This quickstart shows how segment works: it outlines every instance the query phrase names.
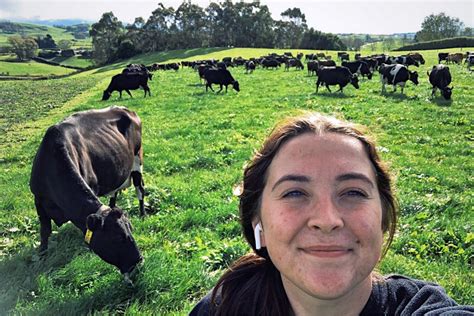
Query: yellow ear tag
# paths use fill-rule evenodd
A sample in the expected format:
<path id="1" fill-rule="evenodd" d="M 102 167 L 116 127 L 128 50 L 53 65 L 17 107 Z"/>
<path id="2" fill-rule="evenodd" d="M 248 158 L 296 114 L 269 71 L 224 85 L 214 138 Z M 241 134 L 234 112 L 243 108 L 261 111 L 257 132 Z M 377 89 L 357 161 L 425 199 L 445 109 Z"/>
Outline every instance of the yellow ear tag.
<path id="1" fill-rule="evenodd" d="M 89 244 L 92 237 L 93 232 L 90 230 L 88 228 L 85 234 L 85 238 L 84 238 L 86 243 Z"/>

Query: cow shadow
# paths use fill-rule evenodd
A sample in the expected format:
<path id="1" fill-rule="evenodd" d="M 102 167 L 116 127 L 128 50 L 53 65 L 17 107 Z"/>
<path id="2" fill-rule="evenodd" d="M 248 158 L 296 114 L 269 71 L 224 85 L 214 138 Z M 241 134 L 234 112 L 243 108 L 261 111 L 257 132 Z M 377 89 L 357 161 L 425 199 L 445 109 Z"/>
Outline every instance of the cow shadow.
<path id="1" fill-rule="evenodd" d="M 405 94 L 398 91 L 395 92 L 389 91 L 385 92 L 381 92 L 380 95 L 388 99 L 391 99 L 395 101 L 415 100 L 416 100 L 420 98 L 417 96 L 408 96 Z"/>
<path id="2" fill-rule="evenodd" d="M 429 102 L 438 106 L 443 107 L 448 107 L 452 105 L 453 101 L 453 99 L 447 100 L 442 97 L 443 96 L 437 96 L 439 97 L 431 98 L 430 97 Z"/>
<path id="3" fill-rule="evenodd" d="M 4 259 L 0 263 L 0 274 L 2 277 L 0 292 L 0 310 L 5 312 L 14 308 L 18 301 L 23 300 L 31 300 L 35 298 L 35 294 L 38 290 L 38 280 L 41 275 L 47 274 L 52 271 L 57 271 L 68 265 L 75 257 L 89 252 L 88 248 L 84 245 L 81 231 L 72 225 L 65 225 L 50 237 L 50 244 L 48 250 L 44 255 L 40 256 L 37 248 L 31 247 L 23 249 L 17 254 Z"/>
<path id="4" fill-rule="evenodd" d="M 321 92 L 322 91 L 312 93 L 313 96 L 321 96 L 329 98 L 340 99 L 344 99 L 353 97 L 351 95 L 347 95 L 343 92 L 344 93 L 338 92 L 330 92 L 326 90 L 327 91 Z"/>

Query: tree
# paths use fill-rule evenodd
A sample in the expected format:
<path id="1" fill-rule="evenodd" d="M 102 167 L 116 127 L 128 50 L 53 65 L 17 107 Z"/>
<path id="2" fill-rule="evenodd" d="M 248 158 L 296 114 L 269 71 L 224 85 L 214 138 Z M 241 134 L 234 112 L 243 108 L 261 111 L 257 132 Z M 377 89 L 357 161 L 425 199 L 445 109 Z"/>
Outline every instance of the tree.
<path id="1" fill-rule="evenodd" d="M 37 37 L 35 40 L 37 43 L 39 48 L 42 49 L 49 49 L 56 48 L 57 46 L 54 40 L 50 34 L 48 34 L 44 37 L 38 36 Z"/>
<path id="2" fill-rule="evenodd" d="M 204 10 L 196 4 L 192 4 L 190 2 L 183 2 L 178 8 L 175 13 L 175 19 L 178 32 L 178 48 L 195 48 L 202 47 L 203 43 L 207 43 L 206 32 L 206 20 Z"/>
<path id="3" fill-rule="evenodd" d="M 63 40 L 65 39 L 58 41 L 57 47 L 61 49 L 61 50 L 70 49 L 72 44 L 71 45 L 71 41 L 67 40 Z"/>
<path id="4" fill-rule="evenodd" d="M 281 13 L 282 18 L 284 23 L 279 26 L 283 27 L 280 31 L 288 32 L 286 37 L 290 37 L 290 42 L 289 46 L 293 48 L 297 48 L 301 46 L 300 45 L 302 39 L 303 33 L 307 30 L 307 26 L 305 16 L 299 8 L 288 9 Z"/>
<path id="5" fill-rule="evenodd" d="M 100 64 L 108 63 L 114 61 L 117 57 L 117 53 L 121 38 L 125 31 L 121 22 L 116 18 L 112 12 L 108 12 L 103 14 L 101 18 L 98 22 L 93 24 L 89 33 L 92 38 L 92 42 L 94 49 L 94 58 L 97 63 Z"/>
<path id="6" fill-rule="evenodd" d="M 338 36 L 328 33 L 323 33 L 312 28 L 308 29 L 303 35 L 300 47 L 304 49 L 332 50 L 347 50 L 345 45 Z"/>
<path id="7" fill-rule="evenodd" d="M 417 32 L 415 37 L 417 41 L 428 41 L 441 39 L 446 38 L 454 37 L 460 34 L 465 24 L 457 18 L 453 18 L 449 16 L 442 12 L 436 15 L 432 14 L 426 17 L 422 23 L 421 30 Z"/>
<path id="8" fill-rule="evenodd" d="M 36 52 L 39 47 L 37 43 L 34 38 L 30 37 L 10 36 L 12 37 L 8 37 L 8 41 L 12 48 L 12 51 L 16 54 L 18 59 L 22 61 L 30 59 L 36 55 Z"/>

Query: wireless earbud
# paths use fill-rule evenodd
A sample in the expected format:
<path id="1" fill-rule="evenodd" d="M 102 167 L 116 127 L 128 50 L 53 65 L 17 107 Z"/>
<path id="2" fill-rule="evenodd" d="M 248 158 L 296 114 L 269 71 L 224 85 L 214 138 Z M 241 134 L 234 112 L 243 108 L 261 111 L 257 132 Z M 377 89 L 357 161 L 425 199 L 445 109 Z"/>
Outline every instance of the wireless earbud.
<path id="1" fill-rule="evenodd" d="M 254 231 L 255 242 L 255 246 L 257 250 L 261 249 L 261 241 L 260 234 L 262 231 L 261 223 L 260 222 L 256 224 Z"/>

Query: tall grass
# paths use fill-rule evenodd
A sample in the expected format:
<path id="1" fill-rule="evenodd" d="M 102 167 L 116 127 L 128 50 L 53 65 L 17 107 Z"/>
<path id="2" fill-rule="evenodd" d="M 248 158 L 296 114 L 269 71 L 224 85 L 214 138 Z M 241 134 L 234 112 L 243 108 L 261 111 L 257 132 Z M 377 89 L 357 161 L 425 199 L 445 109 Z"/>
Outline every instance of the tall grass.
<path id="1" fill-rule="evenodd" d="M 42 106 L 56 97 L 39 93 L 22 97 L 27 86 L 11 98 L 22 111 L 10 111 L 5 120 L 13 120 L 1 135 L 0 150 L 1 175 L 0 224 L 0 274 L 2 279 L 0 291 L 0 311 L 15 314 L 95 314 L 123 313 L 134 315 L 183 315 L 210 289 L 229 263 L 250 250 L 241 237 L 238 221 L 237 201 L 231 190 L 241 179 L 242 167 L 276 122 L 285 116 L 305 110 L 334 114 L 367 126 L 378 139 L 383 158 L 390 161 L 396 178 L 401 209 L 400 225 L 392 249 L 379 268 L 384 273 L 401 273 L 438 282 L 460 303 L 473 304 L 474 290 L 471 261 L 473 254 L 473 193 L 472 132 L 474 95 L 472 74 L 464 66 L 450 65 L 455 88 L 452 102 L 446 102 L 439 97 L 432 99 L 426 72 L 437 60 L 437 51 L 423 52 L 428 63 L 420 68 L 420 86 L 408 85 L 403 96 L 399 92 L 382 95 L 378 78 L 361 81 L 359 90 L 347 86 L 344 93 L 315 92 L 315 78 L 307 75 L 306 71 L 258 70 L 248 75 L 242 68 L 231 69 L 233 76 L 240 82 L 241 92 L 206 93 L 196 73 L 190 69 L 155 73 L 150 85 L 152 97 L 143 98 L 143 91 L 132 91 L 133 97 L 124 96 L 120 101 L 116 92 L 108 103 L 99 100 L 112 75 L 121 70 L 112 66 L 73 76 L 67 84 L 83 92 L 61 98 L 60 106 Z M 79 231 L 70 224 L 54 229 L 48 256 L 40 260 L 36 253 L 39 237 L 39 225 L 28 184 L 31 162 L 46 128 L 73 112 L 112 105 L 125 105 L 140 114 L 144 129 L 143 141 L 145 154 L 144 177 L 150 216 L 140 218 L 133 190 L 124 191 L 117 203 L 130 214 L 134 229 L 134 235 L 145 258 L 144 266 L 133 288 L 124 285 L 117 270 L 105 263 L 85 248 Z M 180 52 L 144 56 L 124 63 L 207 58 L 230 56 L 256 57 L 270 50 L 234 49 L 227 50 Z M 5 89 L 15 90 L 14 83 L 2 83 Z M 34 88 L 48 90 L 46 81 Z M 28 111 L 39 113 L 30 118 L 23 114 Z M 86 77 L 95 82 L 81 86 Z"/>

